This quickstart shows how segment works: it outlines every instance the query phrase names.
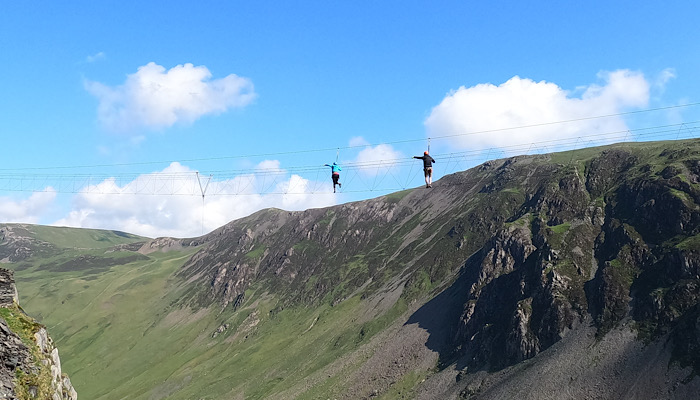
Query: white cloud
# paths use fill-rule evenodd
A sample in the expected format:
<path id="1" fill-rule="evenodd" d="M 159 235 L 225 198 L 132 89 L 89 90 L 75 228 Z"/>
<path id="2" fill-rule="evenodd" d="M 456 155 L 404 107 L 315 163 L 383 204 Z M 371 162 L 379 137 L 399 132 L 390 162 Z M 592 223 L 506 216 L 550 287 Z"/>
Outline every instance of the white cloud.
<path id="1" fill-rule="evenodd" d="M 351 147 L 364 146 L 371 144 L 361 136 L 355 136 L 357 137 L 352 137 L 349 141 L 349 146 Z"/>
<path id="2" fill-rule="evenodd" d="M 406 158 L 401 152 L 394 149 L 391 145 L 385 144 L 381 144 L 374 146 L 368 145 L 358 153 L 357 157 L 352 160 L 347 162 L 348 169 L 355 168 L 362 175 L 366 177 L 380 175 L 385 175 L 390 172 L 396 172 L 400 166 L 398 164 L 401 160 Z M 363 137 L 353 137 L 350 141 L 350 146 L 364 144 L 368 143 Z"/>
<path id="3" fill-rule="evenodd" d="M 38 223 L 41 217 L 54 202 L 56 195 L 55 191 L 52 187 L 48 187 L 42 192 L 35 192 L 31 194 L 29 198 L 21 200 L 15 200 L 9 197 L 0 197 L 0 221 L 7 222 Z"/>
<path id="4" fill-rule="evenodd" d="M 85 81 L 85 89 L 99 99 L 98 119 L 106 128 L 117 131 L 127 131 L 134 128 L 144 127 L 157 129 L 171 126 L 177 123 L 190 123 L 207 114 L 219 114 L 233 108 L 246 106 L 256 97 L 252 80 L 232 74 L 220 79 L 211 79 L 212 75 L 205 66 L 194 66 L 190 63 L 175 66 L 169 70 L 152 62 L 144 66 L 139 67 L 136 73 L 128 75 L 124 85 L 113 87 L 97 82 Z"/>
<path id="5" fill-rule="evenodd" d="M 90 55 L 86 57 L 86 62 L 91 63 L 95 62 L 99 60 L 105 59 L 106 56 L 104 52 L 99 52 L 93 55 Z"/>
<path id="6" fill-rule="evenodd" d="M 264 160 L 257 165 L 254 170 L 258 172 L 273 173 L 282 173 L 285 171 L 281 168 L 281 164 L 279 160 Z"/>
<path id="7" fill-rule="evenodd" d="M 87 186 L 74 198 L 72 211 L 64 218 L 53 224 L 58 225 L 91 228 L 115 229 L 151 237 L 161 236 L 192 237 L 219 227 L 235 219 L 243 217 L 261 209 L 273 207 L 289 210 L 299 210 L 336 204 L 339 199 L 332 192 L 332 186 L 326 182 L 315 182 L 296 175 L 290 175 L 282 169 L 277 160 L 265 160 L 252 169 L 251 173 L 217 180 L 215 175 L 207 190 L 203 205 L 200 189 L 194 171 L 176 162 L 161 171 L 142 175 L 122 184 L 114 178 L 106 179 L 95 185 Z"/>
<path id="8" fill-rule="evenodd" d="M 377 173 L 377 171 L 386 168 L 396 168 L 396 163 L 405 157 L 401 152 L 396 150 L 391 145 L 383 144 L 375 146 L 370 146 L 360 151 L 353 162 L 362 173 L 368 175 Z"/>
<path id="9" fill-rule="evenodd" d="M 667 68 L 662 70 L 660 74 L 656 77 L 654 84 L 655 89 L 662 93 L 665 89 L 665 88 L 669 81 L 676 78 L 676 73 L 675 69 L 671 68 Z"/>
<path id="10" fill-rule="evenodd" d="M 464 149 L 479 149 L 545 141 L 554 139 L 573 138 L 592 134 L 607 133 L 627 129 L 624 119 L 619 116 L 605 118 L 585 119 L 594 116 L 617 114 L 627 109 L 643 107 L 648 104 L 650 85 L 642 73 L 626 70 L 599 73 L 598 77 L 603 81 L 602 85 L 594 84 L 578 89 L 580 96 L 574 97 L 556 84 L 544 81 L 538 82 L 516 76 L 501 85 L 481 84 L 469 88 L 463 87 L 449 93 L 424 121 L 429 137 L 456 135 L 449 139 L 452 145 Z M 546 124 L 553 122 L 574 120 L 580 121 L 558 124 Z M 537 125 L 533 128 L 508 129 Z"/>

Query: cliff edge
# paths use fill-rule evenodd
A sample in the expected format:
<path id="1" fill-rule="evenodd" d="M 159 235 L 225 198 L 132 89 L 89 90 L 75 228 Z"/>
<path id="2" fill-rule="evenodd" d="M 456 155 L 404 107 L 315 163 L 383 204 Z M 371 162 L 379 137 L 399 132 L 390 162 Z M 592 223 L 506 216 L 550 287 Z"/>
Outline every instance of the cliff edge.
<path id="1" fill-rule="evenodd" d="M 19 306 L 13 271 L 0 268 L 0 399 L 40 399 L 63 400 L 77 400 L 77 394 L 68 377 L 61 372 L 61 364 L 58 352 L 44 327 L 25 314 Z"/>

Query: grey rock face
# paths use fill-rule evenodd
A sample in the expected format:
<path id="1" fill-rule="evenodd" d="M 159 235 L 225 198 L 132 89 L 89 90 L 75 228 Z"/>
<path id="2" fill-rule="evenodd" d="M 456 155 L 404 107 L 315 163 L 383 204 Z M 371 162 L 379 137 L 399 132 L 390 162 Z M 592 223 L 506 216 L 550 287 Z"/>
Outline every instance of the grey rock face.
<path id="1" fill-rule="evenodd" d="M 48 243 L 36 239 L 26 230 L 26 225 L 18 224 L 8 224 L 0 228 L 0 262 L 18 262 L 26 259 L 34 255 L 47 254 L 55 250 L 53 246 Z"/>
<path id="2" fill-rule="evenodd" d="M 4 307 L 19 303 L 18 294 L 16 288 L 14 284 L 14 275 L 13 271 L 5 269 L 0 268 L 0 307 Z"/>
<path id="3" fill-rule="evenodd" d="M 34 336 L 40 351 L 49 367 L 51 372 L 51 386 L 54 392 L 53 397 L 58 400 L 77 400 L 77 393 L 73 387 L 68 376 L 64 375 L 61 370 L 61 363 L 58 352 L 58 349 L 54 347 L 53 341 L 49 336 L 45 328 L 42 327 Z"/>
<path id="4" fill-rule="evenodd" d="M 31 373 L 33 370 L 33 358 L 29 349 L 23 344 L 21 340 L 15 333 L 11 331 L 6 322 L 0 317 L 0 398 L 7 399 L 14 398 L 15 394 L 15 372 L 18 368 L 26 373 Z"/>
<path id="5" fill-rule="evenodd" d="M 682 167 L 664 167 L 656 175 L 635 155 L 619 149 L 602 153 L 588 162 L 584 185 L 577 171 L 549 170 L 550 174 L 510 220 L 511 224 L 497 231 L 481 249 L 465 263 L 464 276 L 470 286 L 453 342 L 468 366 L 498 370 L 534 356 L 557 342 L 582 321 L 592 318 L 601 337 L 627 318 L 634 319 L 641 337 L 652 339 L 669 332 L 676 345 L 676 354 L 682 362 L 700 369 L 698 354 L 697 316 L 700 305 L 700 252 L 695 238 L 700 232 L 700 208 L 694 199 L 700 200 L 700 188 L 691 184 Z M 509 163 L 509 175 L 526 176 L 530 166 Z"/>
<path id="6" fill-rule="evenodd" d="M 19 319 L 26 321 L 24 325 L 33 325 L 39 329 L 33 335 L 35 350 L 30 349 L 16 333 L 12 331 L 5 320 L 0 317 L 0 399 L 15 399 L 18 392 L 16 377 L 16 371 L 20 370 L 24 375 L 40 377 L 40 371 L 45 368 L 50 371 L 50 383 L 51 393 L 45 394 L 53 400 L 77 400 L 77 394 L 68 377 L 62 374 L 60 358 L 51 338 L 44 327 L 41 327 L 24 314 L 18 306 L 17 299 L 17 294 L 12 271 L 0 268 L 0 306 L 10 310 L 10 314 Z M 33 397 L 38 397 L 40 388 L 31 384 L 27 387 L 20 388 Z"/>

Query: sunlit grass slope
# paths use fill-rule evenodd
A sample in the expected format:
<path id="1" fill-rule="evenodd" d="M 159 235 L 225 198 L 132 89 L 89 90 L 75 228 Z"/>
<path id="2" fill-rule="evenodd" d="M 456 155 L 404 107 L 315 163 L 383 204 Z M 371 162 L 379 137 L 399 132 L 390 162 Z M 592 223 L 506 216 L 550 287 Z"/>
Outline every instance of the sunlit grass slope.
<path id="1" fill-rule="evenodd" d="M 235 398 L 262 399 L 282 391 L 362 344 L 405 309 L 405 304 L 401 301 L 381 319 L 362 323 L 363 304 L 357 295 L 337 305 L 281 307 L 275 297 L 259 287 L 249 288 L 245 307 L 234 311 L 231 307 L 222 310 L 218 304 L 199 310 L 183 309 L 178 301 L 187 286 L 173 275 L 197 249 L 141 254 L 103 246 L 106 242 L 118 244 L 123 236 L 109 232 L 71 232 L 54 236 L 64 250 L 51 257 L 24 261 L 16 275 L 21 304 L 26 311 L 47 326 L 59 349 L 64 371 L 68 373 L 82 399 L 216 399 Z M 313 398 L 340 388 L 331 381 L 307 393 L 300 393 L 301 398 Z M 229 328 L 214 337 L 213 333 L 225 323 Z M 85 256 L 90 258 L 90 268 L 84 268 Z M 42 240 L 53 240 L 50 235 L 42 233 Z"/>
<path id="2" fill-rule="evenodd" d="M 82 229 L 35 225 L 27 227 L 32 233 L 35 238 L 48 242 L 60 248 L 78 248 L 101 249 L 111 247 L 116 245 L 132 243 L 146 240 L 146 238 L 123 232 L 111 230 Z"/>

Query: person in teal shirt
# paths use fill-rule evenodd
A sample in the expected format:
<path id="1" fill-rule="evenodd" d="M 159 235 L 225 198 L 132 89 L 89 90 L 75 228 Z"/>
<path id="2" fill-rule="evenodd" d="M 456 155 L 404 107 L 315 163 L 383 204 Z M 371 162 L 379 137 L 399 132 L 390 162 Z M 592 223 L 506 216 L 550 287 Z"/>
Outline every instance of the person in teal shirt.
<path id="1" fill-rule="evenodd" d="M 339 188 L 342 188 L 342 184 L 339 181 L 339 172 L 342 170 L 340 166 L 335 162 L 332 165 L 328 164 L 324 164 L 324 166 L 326 166 L 331 167 L 332 173 L 333 190 L 335 194 L 336 192 L 336 186 L 337 184 Z"/>

